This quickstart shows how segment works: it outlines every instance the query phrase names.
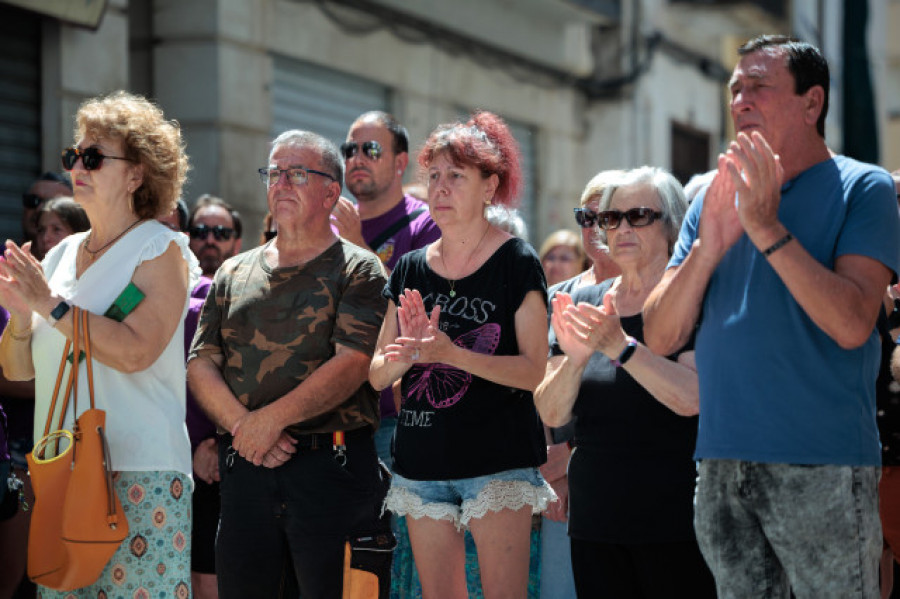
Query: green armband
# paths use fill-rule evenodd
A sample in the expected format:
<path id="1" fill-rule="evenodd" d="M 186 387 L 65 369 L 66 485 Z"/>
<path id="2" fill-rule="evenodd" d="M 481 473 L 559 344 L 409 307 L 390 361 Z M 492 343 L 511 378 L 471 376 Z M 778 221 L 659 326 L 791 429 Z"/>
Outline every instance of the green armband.
<path id="1" fill-rule="evenodd" d="M 145 294 L 131 281 L 103 315 L 116 321 L 122 322 L 144 298 Z"/>

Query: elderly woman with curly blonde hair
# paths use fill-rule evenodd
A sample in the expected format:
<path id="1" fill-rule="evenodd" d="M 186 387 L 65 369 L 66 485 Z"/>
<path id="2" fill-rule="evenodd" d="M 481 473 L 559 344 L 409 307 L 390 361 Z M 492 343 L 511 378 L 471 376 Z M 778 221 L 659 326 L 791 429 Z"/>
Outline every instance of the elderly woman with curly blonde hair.
<path id="1" fill-rule="evenodd" d="M 0 338 L 0 365 L 8 379 L 36 380 L 35 439 L 42 435 L 61 353 L 67 338 L 73 337 L 73 305 L 87 312 L 94 359 L 93 377 L 97 407 L 106 411 L 107 435 L 113 468 L 117 473 L 115 485 L 130 526 L 129 533 L 94 585 L 74 592 L 78 598 L 116 595 L 189 597 L 190 593 L 190 498 L 191 450 L 185 426 L 185 376 L 183 349 L 183 321 L 191 289 L 200 271 L 184 236 L 174 232 L 154 219 L 173 210 L 189 166 L 178 124 L 165 119 L 159 108 L 142 97 L 120 92 L 83 102 L 76 116 L 75 145 L 64 150 L 61 163 L 71 173 L 75 199 L 89 215 L 91 230 L 64 238 L 39 264 L 25 247 L 6 241 L 5 261 L 0 264 L 0 303 L 10 311 L 10 322 Z M 145 296 L 132 308 L 121 297 Z M 69 596 L 42 588 L 41 597 Z M 69 410 L 63 426 L 71 430 L 73 418 Z"/>

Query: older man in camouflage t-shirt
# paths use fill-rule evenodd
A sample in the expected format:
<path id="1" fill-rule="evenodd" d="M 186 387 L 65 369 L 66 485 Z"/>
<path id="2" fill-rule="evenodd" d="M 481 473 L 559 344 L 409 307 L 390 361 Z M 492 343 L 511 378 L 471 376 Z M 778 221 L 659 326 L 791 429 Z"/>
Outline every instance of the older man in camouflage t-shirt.
<path id="1" fill-rule="evenodd" d="M 216 548 L 220 595 L 224 598 L 296 596 L 296 586 L 304 598 L 341 596 L 344 540 L 376 531 L 384 485 L 379 473 L 372 435 L 378 421 L 377 396 L 365 379 L 384 312 L 384 271 L 376 256 L 336 237 L 329 224 L 330 211 L 340 195 L 343 163 L 335 145 L 313 133 L 289 131 L 274 140 L 268 166 L 260 171 L 267 188 L 268 204 L 280 234 L 271 242 L 227 260 L 217 272 L 203 311 L 189 358 L 189 381 L 198 401 L 227 435 L 220 454 L 222 508 Z"/>

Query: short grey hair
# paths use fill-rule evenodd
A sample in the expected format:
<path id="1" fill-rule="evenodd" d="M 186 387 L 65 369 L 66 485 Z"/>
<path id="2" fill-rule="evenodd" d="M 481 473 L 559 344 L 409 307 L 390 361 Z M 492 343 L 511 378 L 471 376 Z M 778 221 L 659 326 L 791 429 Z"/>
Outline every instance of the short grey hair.
<path id="1" fill-rule="evenodd" d="M 670 254 L 678 237 L 687 208 L 687 203 L 682 186 L 676 178 L 666 170 L 658 167 L 644 166 L 622 172 L 620 176 L 609 182 L 602 193 L 599 204 L 599 211 L 608 210 L 613 196 L 618 189 L 643 185 L 650 185 L 655 189 L 660 200 L 662 216 L 661 221 L 665 229 L 669 245 Z M 603 242 L 607 242 L 606 230 L 600 229 L 600 237 Z"/>
<path id="2" fill-rule="evenodd" d="M 580 201 L 581 207 L 584 207 L 595 198 L 600 198 L 607 187 L 611 184 L 619 180 L 626 174 L 625 170 L 616 169 L 601 171 L 594 176 L 586 185 L 582 193 Z"/>
<path id="3" fill-rule="evenodd" d="M 337 146 L 326 138 L 316 133 L 302 130 L 288 130 L 277 136 L 271 143 L 271 150 L 269 156 L 269 163 L 271 164 L 272 157 L 277 150 L 282 147 L 310 148 L 318 152 L 320 156 L 323 170 L 331 174 L 335 181 L 343 188 L 344 161 Z"/>

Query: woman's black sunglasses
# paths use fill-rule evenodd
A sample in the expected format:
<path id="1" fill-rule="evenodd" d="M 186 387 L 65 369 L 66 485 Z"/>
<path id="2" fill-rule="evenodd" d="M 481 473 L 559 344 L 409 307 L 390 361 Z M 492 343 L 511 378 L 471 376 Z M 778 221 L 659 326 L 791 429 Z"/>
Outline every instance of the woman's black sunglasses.
<path id="1" fill-rule="evenodd" d="M 616 210 L 608 210 L 597 213 L 586 208 L 578 208 L 574 209 L 576 221 L 581 228 L 591 228 L 597 223 L 602 230 L 610 230 L 618 228 L 623 218 L 633 227 L 641 227 L 648 226 L 658 219 L 662 218 L 662 212 L 646 207 L 637 207 L 623 212 Z"/>
<path id="2" fill-rule="evenodd" d="M 382 147 L 378 141 L 367 141 L 360 144 L 353 142 L 346 142 L 340 145 L 340 149 L 341 153 L 345 160 L 349 160 L 356 155 L 360 148 L 363 154 L 372 160 L 378 160 L 382 154 Z"/>
<path id="3" fill-rule="evenodd" d="M 76 147 L 71 147 L 64 149 L 61 156 L 62 166 L 67 172 L 73 169 L 80 157 L 83 165 L 86 170 L 97 170 L 101 168 L 104 159 L 110 159 L 123 160 L 131 162 L 133 160 L 123 157 L 111 156 L 103 154 L 98 148 L 90 147 L 82 150 Z"/>

